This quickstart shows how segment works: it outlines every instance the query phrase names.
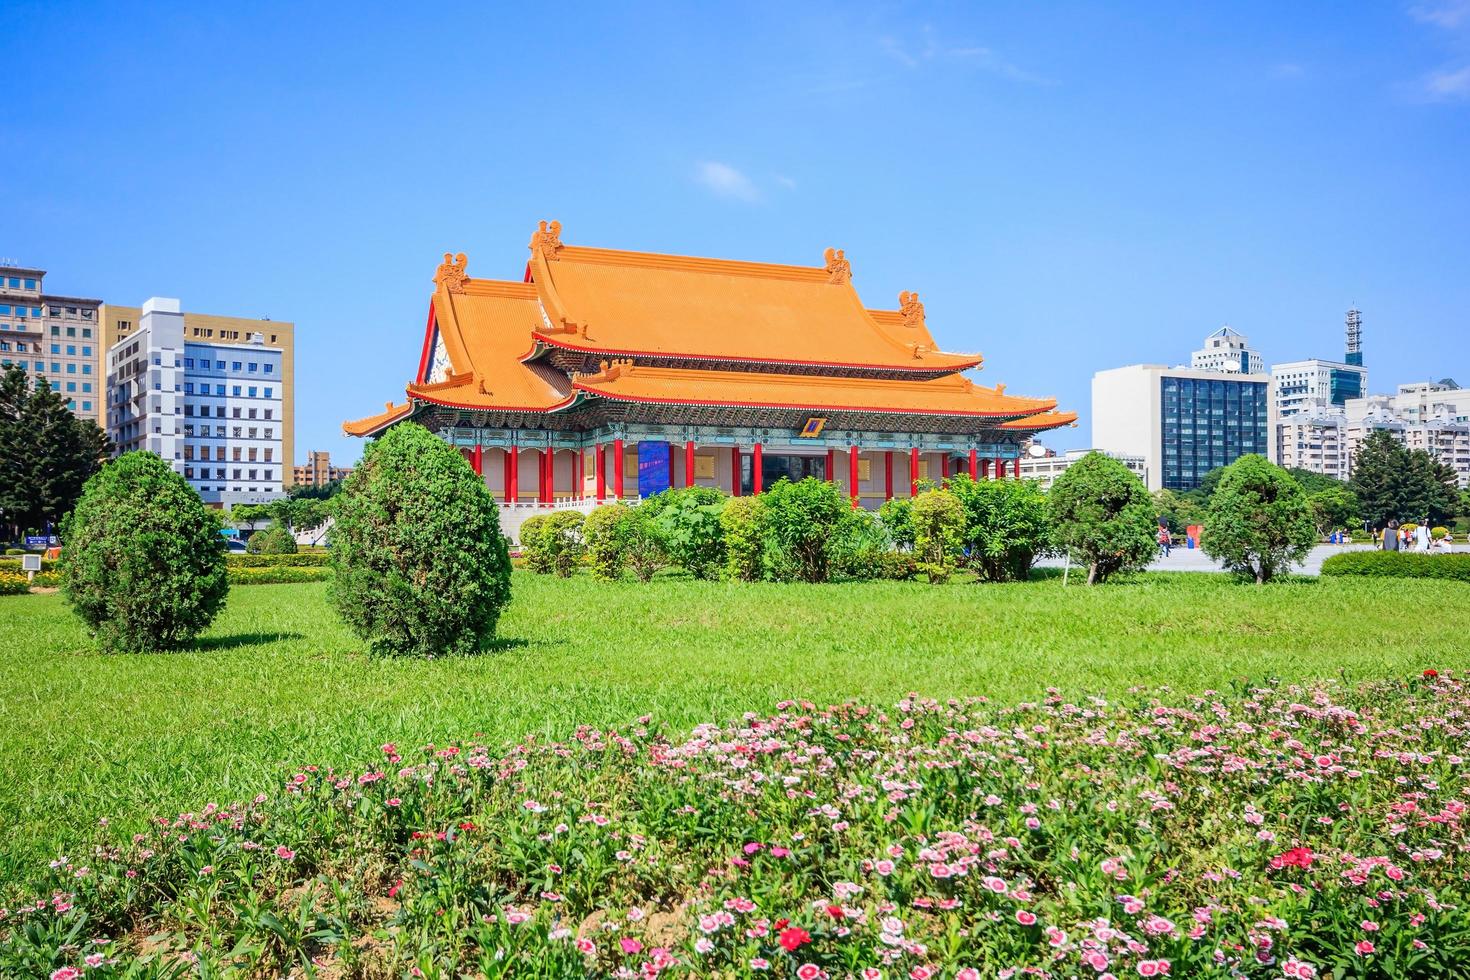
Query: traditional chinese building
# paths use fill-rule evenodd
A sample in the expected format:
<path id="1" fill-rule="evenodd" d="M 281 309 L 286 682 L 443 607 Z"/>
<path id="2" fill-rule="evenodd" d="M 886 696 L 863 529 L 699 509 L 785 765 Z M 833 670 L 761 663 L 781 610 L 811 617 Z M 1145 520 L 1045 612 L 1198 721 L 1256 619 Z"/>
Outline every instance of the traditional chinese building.
<path id="1" fill-rule="evenodd" d="M 418 421 L 461 450 L 498 499 L 511 505 L 507 527 L 519 527 L 516 511 L 552 506 L 590 506 L 609 498 L 640 498 L 670 487 L 711 486 L 736 494 L 757 494 L 783 476 L 835 480 L 863 507 L 913 492 L 917 483 L 965 472 L 978 479 L 1018 476 L 1020 447 L 1033 434 L 1073 423 L 1076 413 L 1055 411 L 1055 399 L 1019 397 L 972 382 L 963 372 L 980 367 L 981 355 L 944 352 L 935 344 L 916 293 L 900 293 L 898 310 L 867 309 L 852 284 L 851 267 L 841 251 L 827 250 L 824 266 L 789 266 L 563 245 L 558 222 L 542 223 L 530 242 L 530 258 L 521 281 L 471 278 L 464 255 L 446 255 L 435 276 L 419 364 L 404 401 L 343 427 L 349 435 L 373 436 L 404 420 Z"/>

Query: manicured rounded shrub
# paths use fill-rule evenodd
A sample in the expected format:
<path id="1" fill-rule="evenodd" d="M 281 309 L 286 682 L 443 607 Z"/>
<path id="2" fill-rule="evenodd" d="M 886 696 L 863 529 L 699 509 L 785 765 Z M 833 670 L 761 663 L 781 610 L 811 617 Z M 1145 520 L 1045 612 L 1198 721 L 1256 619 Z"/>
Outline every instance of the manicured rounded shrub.
<path id="1" fill-rule="evenodd" d="M 1313 510 L 1299 484 L 1284 470 L 1257 454 L 1247 454 L 1226 467 L 1207 506 L 1201 546 L 1206 555 L 1223 563 L 1230 570 L 1250 577 L 1262 584 L 1304 559 L 1318 540 Z"/>
<path id="2" fill-rule="evenodd" d="M 1152 501 L 1141 480 L 1116 459 L 1094 451 L 1064 470 L 1047 495 L 1054 541 L 1073 560 L 1088 567 L 1087 585 L 1100 584 L 1117 573 L 1146 567 L 1157 553 L 1155 514 Z"/>
<path id="3" fill-rule="evenodd" d="M 76 508 L 63 522 L 63 592 L 75 612 L 90 627 L 103 649 L 124 652 L 147 652 L 176 649 L 190 643 L 224 606 L 229 586 L 218 520 L 179 473 L 153 453 L 129 452 L 110 463 L 88 481 Z"/>
<path id="4" fill-rule="evenodd" d="M 612 503 L 599 506 L 586 516 L 582 531 L 585 544 L 588 564 L 594 577 L 605 580 L 616 580 L 621 576 L 627 561 L 627 554 L 632 508 L 623 503 Z"/>
<path id="5" fill-rule="evenodd" d="M 741 497 L 728 500 L 721 511 L 719 518 L 723 533 L 725 556 L 725 576 L 731 579 L 746 581 L 757 581 L 763 578 L 765 549 L 764 508 L 761 497 Z"/>
<path id="6" fill-rule="evenodd" d="M 585 519 L 581 513 L 573 511 L 558 511 L 548 516 L 540 542 L 541 546 L 547 550 L 552 571 L 561 578 L 570 577 L 582 563 L 586 550 L 582 532 Z"/>
<path id="7" fill-rule="evenodd" d="M 964 475 L 950 480 L 947 489 L 959 499 L 965 511 L 965 527 L 962 534 L 967 563 L 982 581 L 1019 581 L 1027 579 L 1035 560 L 1048 551 L 1050 539 L 1046 496 L 1036 482 L 1010 479 L 975 481 Z"/>
<path id="8" fill-rule="evenodd" d="M 810 582 L 824 582 L 830 580 L 835 549 L 854 521 L 852 504 L 846 492 L 833 483 L 809 477 L 795 483 L 783 477 L 762 495 L 768 541 L 772 552 L 770 566 L 775 577 Z"/>
<path id="9" fill-rule="evenodd" d="M 960 499 L 948 490 L 932 489 L 921 492 L 913 501 L 912 515 L 915 538 L 914 556 L 917 562 L 917 570 L 923 572 L 932 584 L 941 584 L 949 580 L 963 554 L 963 539 L 966 523 L 965 509 Z"/>
<path id="10" fill-rule="evenodd" d="M 296 554 L 297 544 L 294 537 L 287 528 L 278 523 L 262 531 L 254 533 L 247 542 L 246 549 L 248 554 L 259 555 L 285 555 Z"/>
<path id="11" fill-rule="evenodd" d="M 1322 565 L 1321 574 L 1328 576 L 1359 576 L 1393 578 L 1422 578 L 1443 579 L 1470 583 L 1470 554 L 1427 554 L 1414 552 L 1366 550 L 1347 552 L 1329 557 Z"/>
<path id="12" fill-rule="evenodd" d="M 332 580 L 332 572 L 330 568 L 318 566 L 282 566 L 237 567 L 231 566 L 228 572 L 230 585 L 276 584 L 327 581 Z"/>
<path id="13" fill-rule="evenodd" d="M 658 494 L 638 505 L 655 523 L 658 537 L 670 561 L 682 567 L 694 577 L 700 579 L 715 579 L 725 562 L 724 539 L 720 515 L 726 499 L 724 494 L 714 488 L 691 487 L 671 489 Z"/>
<path id="14" fill-rule="evenodd" d="M 510 597 L 510 563 L 507 545 L 499 527 L 497 506 L 480 478 L 456 450 L 418 424 L 399 424 L 368 446 L 361 463 L 346 480 L 339 498 L 330 554 L 335 579 L 329 594 L 343 620 L 376 654 L 431 656 L 475 652 L 493 637 L 499 616 Z"/>
<path id="15" fill-rule="evenodd" d="M 524 520 L 520 526 L 518 534 L 521 556 L 525 563 L 527 569 L 538 574 L 550 574 L 553 570 L 551 555 L 542 545 L 542 539 L 548 527 L 549 514 L 538 514 Z"/>

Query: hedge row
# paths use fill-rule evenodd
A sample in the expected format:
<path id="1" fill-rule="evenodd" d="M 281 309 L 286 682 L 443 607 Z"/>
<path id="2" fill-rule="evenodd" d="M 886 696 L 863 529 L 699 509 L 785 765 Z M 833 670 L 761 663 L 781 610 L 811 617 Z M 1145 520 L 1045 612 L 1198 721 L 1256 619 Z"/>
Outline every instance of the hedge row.
<path id="1" fill-rule="evenodd" d="M 304 567 L 287 565 L 275 567 L 230 567 L 227 572 L 229 584 L 237 585 L 298 583 L 324 581 L 332 579 L 332 569 L 324 567 Z"/>
<path id="2" fill-rule="evenodd" d="M 1323 564 L 1321 571 L 1322 575 L 1444 579 L 1470 582 L 1470 554 L 1432 554 L 1380 551 L 1358 551 L 1331 556 Z"/>
<path id="3" fill-rule="evenodd" d="M 0 572 L 16 573 L 22 571 L 21 557 L 0 557 Z M 60 571 L 60 566 L 59 560 L 42 557 L 41 571 L 45 572 Z"/>
<path id="4" fill-rule="evenodd" d="M 290 566 L 295 567 L 319 567 L 329 565 L 329 553 L 324 550 L 281 554 L 243 554 L 233 553 L 227 556 L 227 566 L 232 569 L 239 568 L 258 568 Z"/>

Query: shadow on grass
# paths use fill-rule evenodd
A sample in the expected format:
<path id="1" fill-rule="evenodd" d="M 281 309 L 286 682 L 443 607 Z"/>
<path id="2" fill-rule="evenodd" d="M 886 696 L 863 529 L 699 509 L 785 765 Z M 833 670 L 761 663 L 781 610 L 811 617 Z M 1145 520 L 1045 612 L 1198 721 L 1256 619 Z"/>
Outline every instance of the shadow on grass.
<path id="1" fill-rule="evenodd" d="M 243 633 L 224 636 L 203 637 L 197 640 L 195 649 L 202 652 L 207 651 L 224 650 L 255 646 L 284 641 L 302 640 L 306 637 L 299 632 L 281 631 L 279 632 L 261 632 Z"/>

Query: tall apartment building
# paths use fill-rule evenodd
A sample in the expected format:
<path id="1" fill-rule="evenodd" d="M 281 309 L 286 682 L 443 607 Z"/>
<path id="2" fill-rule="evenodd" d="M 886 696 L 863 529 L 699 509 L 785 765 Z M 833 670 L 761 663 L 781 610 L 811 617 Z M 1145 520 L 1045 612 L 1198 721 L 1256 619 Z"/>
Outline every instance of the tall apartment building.
<path id="1" fill-rule="evenodd" d="M 218 506 L 264 502 L 281 496 L 290 474 L 288 420 L 285 414 L 284 351 L 266 343 L 266 334 L 256 331 L 237 338 L 193 340 L 177 299 L 153 298 L 147 301 L 126 333 L 108 349 L 107 429 L 119 453 L 137 449 L 155 452 L 180 472 L 206 503 Z"/>
<path id="2" fill-rule="evenodd" d="M 294 457 L 294 324 L 290 322 L 195 313 L 184 311 L 182 315 L 183 342 L 191 344 L 249 344 L 255 335 L 260 335 L 264 346 L 279 351 L 279 363 L 271 387 L 278 392 L 281 403 L 273 428 L 280 433 L 281 445 L 275 455 L 281 483 L 288 488 L 295 474 L 291 464 Z M 110 351 L 120 340 L 133 334 L 140 326 L 144 310 L 106 302 L 100 310 L 103 351 Z M 231 357 L 223 359 L 228 365 L 239 359 Z"/>
<path id="3" fill-rule="evenodd" d="M 1206 337 L 1202 348 L 1192 353 L 1190 367 L 1196 370 L 1236 374 L 1261 374 L 1264 370 L 1264 361 L 1260 353 L 1250 348 L 1247 337 L 1228 326 L 1223 326 Z"/>
<path id="4" fill-rule="evenodd" d="M 1400 385 L 1395 395 L 1374 395 L 1348 401 L 1343 409 L 1346 426 L 1346 440 L 1350 457 L 1374 430 L 1385 430 L 1411 449 L 1424 449 L 1438 460 L 1454 469 L 1461 487 L 1470 486 L 1470 392 L 1448 379 L 1438 382 L 1421 382 Z"/>
<path id="5" fill-rule="evenodd" d="M 1193 489 L 1212 468 L 1227 465 L 1246 453 L 1271 454 L 1268 398 L 1269 376 L 1259 373 L 1229 373 L 1152 365 L 1135 365 L 1095 373 L 1092 386 L 1093 446 L 1110 453 L 1143 457 L 1149 490 L 1164 488 L 1177 491 Z"/>
<path id="6" fill-rule="evenodd" d="M 1276 463 L 1283 467 L 1303 469 L 1346 481 L 1351 475 L 1347 419 L 1342 410 L 1320 401 L 1276 420 Z"/>
<path id="7" fill-rule="evenodd" d="M 0 365 L 23 367 L 33 381 L 43 378 L 66 399 L 69 408 L 80 417 L 101 422 L 104 382 L 100 365 L 104 341 L 100 321 L 101 300 L 51 294 L 44 291 L 45 270 L 0 265 Z"/>
<path id="8" fill-rule="evenodd" d="M 344 479 L 353 471 L 351 467 L 336 467 L 331 464 L 329 451 L 310 451 L 307 455 L 307 462 L 294 466 L 293 479 L 293 486 L 321 487 L 333 482 Z"/>

